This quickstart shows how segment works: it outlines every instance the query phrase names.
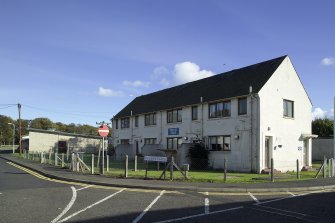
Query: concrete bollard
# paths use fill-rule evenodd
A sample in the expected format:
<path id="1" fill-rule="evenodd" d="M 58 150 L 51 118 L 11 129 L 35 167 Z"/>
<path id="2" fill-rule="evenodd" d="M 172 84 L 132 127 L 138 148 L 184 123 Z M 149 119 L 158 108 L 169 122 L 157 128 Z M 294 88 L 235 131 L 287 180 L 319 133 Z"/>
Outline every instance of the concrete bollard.
<path id="1" fill-rule="evenodd" d="M 55 153 L 55 158 L 54 156 L 55 160 L 55 166 L 58 166 L 58 153 Z"/>
<path id="2" fill-rule="evenodd" d="M 323 164 L 323 173 L 322 171 L 323 175 L 323 178 L 326 178 L 326 174 L 327 164 L 327 159 L 324 159 Z"/>
<path id="3" fill-rule="evenodd" d="M 174 158 L 175 157 L 171 156 L 170 170 L 170 180 L 173 180 L 173 170 Z"/>
<path id="4" fill-rule="evenodd" d="M 187 179 L 188 179 L 189 165 L 190 164 L 184 164 L 183 166 L 184 170 L 184 174 Z"/>
<path id="5" fill-rule="evenodd" d="M 134 166 L 134 170 L 136 173 L 137 169 L 137 155 L 135 155 Z"/>
<path id="6" fill-rule="evenodd" d="M 64 153 L 62 153 L 61 158 L 61 166 L 63 169 L 64 165 Z"/>

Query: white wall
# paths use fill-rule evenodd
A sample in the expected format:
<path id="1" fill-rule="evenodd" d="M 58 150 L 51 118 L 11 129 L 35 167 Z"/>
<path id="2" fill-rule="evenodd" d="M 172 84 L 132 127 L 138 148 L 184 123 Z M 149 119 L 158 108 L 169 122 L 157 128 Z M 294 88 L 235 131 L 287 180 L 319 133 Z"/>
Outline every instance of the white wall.
<path id="1" fill-rule="evenodd" d="M 311 123 L 312 119 L 311 112 L 312 106 L 304 89 L 289 58 L 287 57 L 275 72 L 259 93 L 260 101 L 260 132 L 259 139 L 261 143 L 260 148 L 260 170 L 264 168 L 264 150 L 265 146 L 264 144 L 266 136 L 272 136 L 273 141 L 272 146 L 272 154 L 274 161 L 275 168 L 284 171 L 296 169 L 296 159 L 299 159 L 301 165 L 304 152 L 302 150 L 303 144 L 301 136 L 303 134 L 311 134 Z M 283 99 L 294 101 L 294 118 L 287 118 L 283 117 Z M 311 148 L 309 148 L 309 163 L 311 166 Z M 278 145 L 282 145 L 282 147 L 278 149 Z M 309 143 L 309 147 L 311 147 L 311 143 Z"/>

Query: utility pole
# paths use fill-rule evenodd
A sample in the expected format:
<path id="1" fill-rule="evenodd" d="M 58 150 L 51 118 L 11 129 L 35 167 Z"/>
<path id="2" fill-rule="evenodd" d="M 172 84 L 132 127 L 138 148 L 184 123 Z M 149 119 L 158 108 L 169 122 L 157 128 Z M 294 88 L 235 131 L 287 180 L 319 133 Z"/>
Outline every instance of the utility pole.
<path id="1" fill-rule="evenodd" d="M 22 148 L 21 133 L 21 105 L 22 104 L 18 103 L 18 108 L 19 120 L 19 124 L 18 122 L 19 126 L 19 146 L 20 150 L 19 151 L 21 157 L 22 153 Z"/>

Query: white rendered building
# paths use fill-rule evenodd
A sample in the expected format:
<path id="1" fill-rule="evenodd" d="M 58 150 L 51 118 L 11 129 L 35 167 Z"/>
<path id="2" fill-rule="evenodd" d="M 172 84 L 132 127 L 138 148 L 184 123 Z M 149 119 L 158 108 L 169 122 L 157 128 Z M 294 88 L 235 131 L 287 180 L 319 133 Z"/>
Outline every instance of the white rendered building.
<path id="1" fill-rule="evenodd" d="M 210 166 L 214 168 L 223 168 L 224 158 L 228 159 L 228 167 L 229 171 L 252 172 L 259 172 L 270 167 L 270 161 L 273 157 L 275 169 L 282 171 L 295 170 L 297 158 L 301 166 L 311 166 L 311 124 L 312 118 L 311 114 L 312 104 L 288 56 L 283 56 L 274 59 L 181 85 L 138 97 L 131 102 L 116 115 L 112 118 L 114 146 L 118 154 L 127 154 L 160 155 L 159 149 L 174 149 L 183 151 L 184 156 L 188 156 L 186 150 L 193 141 L 202 140 L 210 152 L 209 157 Z"/>

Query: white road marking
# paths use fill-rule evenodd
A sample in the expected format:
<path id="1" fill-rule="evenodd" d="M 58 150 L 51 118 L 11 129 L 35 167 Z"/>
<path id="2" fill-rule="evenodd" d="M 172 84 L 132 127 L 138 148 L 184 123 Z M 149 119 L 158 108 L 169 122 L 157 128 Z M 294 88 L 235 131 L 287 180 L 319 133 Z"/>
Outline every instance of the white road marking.
<path id="1" fill-rule="evenodd" d="M 209 209 L 209 200 L 206 196 L 205 201 L 205 214 L 209 214 L 210 210 Z M 207 197 L 208 196 L 208 192 L 206 192 Z"/>
<path id="2" fill-rule="evenodd" d="M 137 218 L 132 221 L 132 223 L 136 223 L 140 221 L 142 218 L 151 208 L 158 200 L 163 194 L 164 194 L 165 190 L 163 190 L 159 193 L 161 194 L 157 196 L 146 208 Z"/>
<path id="3" fill-rule="evenodd" d="M 108 196 L 101 200 L 100 200 L 93 204 L 81 210 L 80 210 L 65 218 L 60 221 L 57 222 L 59 223 L 64 222 L 77 215 L 87 210 L 88 209 L 89 209 L 107 200 L 120 193 L 125 190 L 127 189 L 125 188 L 122 189 Z"/>
<path id="4" fill-rule="evenodd" d="M 242 207 L 244 206 L 240 206 L 238 207 L 227 209 L 211 212 L 207 214 L 204 213 L 195 215 L 173 219 L 163 221 L 155 222 L 153 223 L 165 223 L 179 221 L 195 218 L 205 216 L 211 215 L 224 212 L 232 211 L 240 209 L 244 208 Z"/>
<path id="5" fill-rule="evenodd" d="M 261 203 L 260 202 L 252 193 L 248 192 L 249 196 L 257 203 Z"/>
<path id="6" fill-rule="evenodd" d="M 287 193 L 293 196 L 297 196 L 295 194 L 289 191 Z"/>
<path id="7" fill-rule="evenodd" d="M 70 201 L 63 211 L 54 219 L 50 222 L 52 223 L 56 223 L 64 214 L 66 214 L 73 205 L 76 199 L 77 195 L 76 189 L 72 186 L 71 185 L 72 193 L 72 197 Z"/>
<path id="8" fill-rule="evenodd" d="M 90 185 L 77 189 L 77 191 L 83 190 L 93 186 L 94 185 Z"/>

